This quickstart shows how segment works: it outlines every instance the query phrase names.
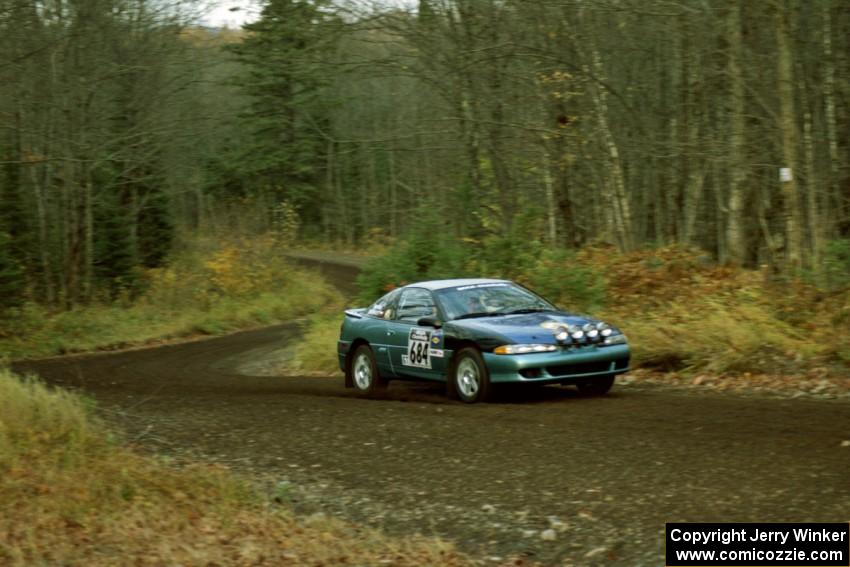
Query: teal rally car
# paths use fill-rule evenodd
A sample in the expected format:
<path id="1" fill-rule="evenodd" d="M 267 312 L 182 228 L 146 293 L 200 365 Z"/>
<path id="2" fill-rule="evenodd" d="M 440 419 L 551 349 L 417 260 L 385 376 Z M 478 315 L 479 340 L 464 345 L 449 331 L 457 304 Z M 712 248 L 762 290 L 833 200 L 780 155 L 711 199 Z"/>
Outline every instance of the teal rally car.
<path id="1" fill-rule="evenodd" d="M 625 335 L 605 322 L 565 312 L 529 290 L 511 281 L 492 279 L 454 279 L 419 282 L 395 289 L 379 299 L 369 307 L 346 310 L 338 343 L 339 366 L 345 374 L 345 385 L 368 395 L 386 387 L 389 379 L 429 380 L 446 382 L 449 394 L 469 403 L 487 400 L 494 384 L 511 383 L 544 384 L 574 384 L 583 393 L 599 395 L 608 393 L 617 375 L 629 371 L 630 350 Z"/>

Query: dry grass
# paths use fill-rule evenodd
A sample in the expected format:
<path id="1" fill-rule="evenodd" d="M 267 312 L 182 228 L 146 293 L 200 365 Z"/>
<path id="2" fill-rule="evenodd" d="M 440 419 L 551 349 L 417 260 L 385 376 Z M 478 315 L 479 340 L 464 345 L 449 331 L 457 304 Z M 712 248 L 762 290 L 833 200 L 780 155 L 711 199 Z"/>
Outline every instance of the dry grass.
<path id="1" fill-rule="evenodd" d="M 818 303 L 815 289 L 798 281 L 791 284 L 773 282 L 764 272 L 718 266 L 696 251 L 674 247 L 618 255 L 610 250 L 588 249 L 580 255 L 582 262 L 606 276 L 607 306 L 599 314 L 617 323 L 629 337 L 637 364 L 649 367 L 715 373 L 798 373 L 814 365 L 833 364 L 842 365 L 840 340 L 847 333 L 835 333 L 832 311 L 837 307 Z M 834 299 L 846 305 L 848 297 Z"/>
<path id="2" fill-rule="evenodd" d="M 166 267 L 149 271 L 145 276 L 146 291 L 133 301 L 121 300 L 110 303 L 98 303 L 54 314 L 36 304 L 27 305 L 0 327 L 0 353 L 11 359 L 116 348 L 185 336 L 215 334 L 282 321 L 326 310 L 337 311 L 343 305 L 339 293 L 316 274 L 296 267 L 284 259 L 273 239 L 260 237 L 226 242 L 211 239 L 194 242 Z"/>
<path id="3" fill-rule="evenodd" d="M 103 426 L 91 417 L 84 401 L 75 395 L 0 371 L 0 516 L 0 564 L 15 566 L 40 565 L 383 565 L 470 565 L 470 561 L 443 542 L 427 538 L 391 539 L 373 531 L 326 519 L 300 520 L 280 508 L 265 503 L 250 486 L 222 467 L 199 465 L 181 468 L 135 453 L 112 442 Z"/>
<path id="4" fill-rule="evenodd" d="M 671 369 L 700 370 L 707 372 L 750 372 L 757 369 L 770 370 L 782 362 L 798 362 L 810 359 L 819 353 L 818 346 L 800 330 L 778 319 L 766 307 L 741 298 L 733 303 L 714 297 L 708 297 L 691 303 L 674 303 L 637 317 L 619 317 L 612 315 L 629 337 L 637 365 Z"/>
<path id="5" fill-rule="evenodd" d="M 337 354 L 337 344 L 340 334 L 340 327 L 343 315 L 339 314 L 335 316 L 317 317 L 311 319 L 302 339 L 295 346 L 291 363 L 289 368 L 285 369 L 288 374 L 307 373 L 313 373 L 327 375 L 339 372 L 339 366 Z"/>

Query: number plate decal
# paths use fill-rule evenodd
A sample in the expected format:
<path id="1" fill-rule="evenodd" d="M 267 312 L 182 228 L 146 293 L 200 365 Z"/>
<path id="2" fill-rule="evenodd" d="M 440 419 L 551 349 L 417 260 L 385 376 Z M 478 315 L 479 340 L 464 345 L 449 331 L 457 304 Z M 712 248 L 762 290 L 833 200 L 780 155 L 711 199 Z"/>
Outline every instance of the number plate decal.
<path id="1" fill-rule="evenodd" d="M 420 368 L 431 369 L 431 358 L 430 354 L 431 340 L 431 331 L 418 328 L 412 328 L 409 334 L 406 354 L 402 355 L 401 360 L 403 365 Z"/>

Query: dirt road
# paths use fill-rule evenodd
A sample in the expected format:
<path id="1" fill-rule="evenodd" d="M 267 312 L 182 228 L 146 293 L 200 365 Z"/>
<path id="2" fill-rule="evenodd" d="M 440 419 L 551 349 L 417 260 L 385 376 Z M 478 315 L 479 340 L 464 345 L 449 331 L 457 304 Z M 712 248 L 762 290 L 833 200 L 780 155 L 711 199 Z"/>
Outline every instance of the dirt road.
<path id="1" fill-rule="evenodd" d="M 439 386 L 392 383 L 385 400 L 360 400 L 336 378 L 281 378 L 244 376 L 233 370 L 292 340 L 298 329 L 290 324 L 208 340 L 114 354 L 74 357 L 14 365 L 16 370 L 35 371 L 52 384 L 80 388 L 98 400 L 104 411 L 127 430 L 130 440 L 165 451 L 223 462 L 277 484 L 276 494 L 302 511 L 337 515 L 400 533 L 437 534 L 484 558 L 523 554 L 548 563 L 582 565 L 662 565 L 665 521 L 850 521 L 850 448 L 841 444 L 850 438 L 850 405 L 845 401 L 784 400 L 676 391 L 633 384 L 617 387 L 605 398 L 580 398 L 570 389 L 553 387 L 526 391 L 503 391 L 495 404 L 468 406 L 445 399 Z M 325 274 L 350 288 L 354 268 L 325 266 Z"/>

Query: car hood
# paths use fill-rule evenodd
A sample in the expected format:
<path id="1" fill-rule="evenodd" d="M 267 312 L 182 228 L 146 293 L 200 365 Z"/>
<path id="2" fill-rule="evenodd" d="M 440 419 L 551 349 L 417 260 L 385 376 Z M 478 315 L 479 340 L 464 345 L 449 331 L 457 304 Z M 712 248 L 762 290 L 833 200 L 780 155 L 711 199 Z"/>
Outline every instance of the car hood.
<path id="1" fill-rule="evenodd" d="M 557 344 L 554 331 L 544 325 L 560 324 L 567 325 L 582 325 L 589 322 L 596 322 L 598 320 L 563 312 L 541 312 L 537 313 L 455 320 L 446 323 L 446 326 L 456 330 L 462 337 L 482 341 L 503 344 L 511 343 L 524 344 Z"/>

